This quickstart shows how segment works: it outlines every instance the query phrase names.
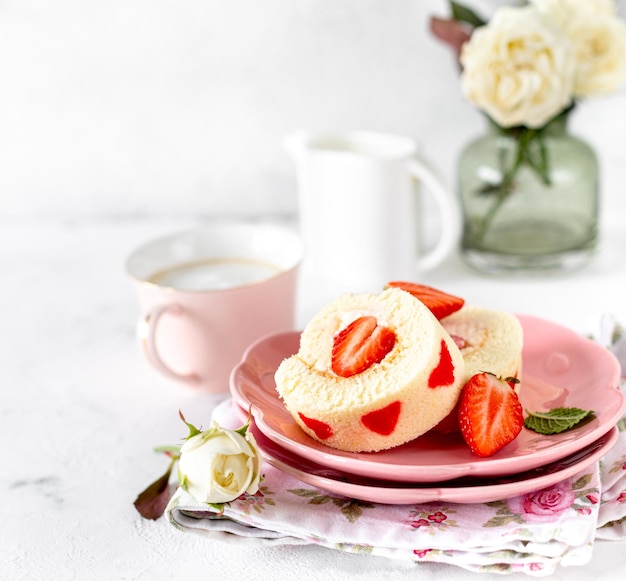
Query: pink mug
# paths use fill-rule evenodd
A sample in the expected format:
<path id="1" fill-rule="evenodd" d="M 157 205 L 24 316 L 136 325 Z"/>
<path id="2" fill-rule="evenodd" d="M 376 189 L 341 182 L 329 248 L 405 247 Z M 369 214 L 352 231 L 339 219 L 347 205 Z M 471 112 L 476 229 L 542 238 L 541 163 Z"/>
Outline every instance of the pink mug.
<path id="1" fill-rule="evenodd" d="M 170 378 L 214 392 L 227 392 L 229 388 L 229 374 L 247 347 L 261 336 L 294 328 L 296 291 L 298 272 L 302 257 L 302 245 L 299 235 L 291 229 L 283 226 L 257 223 L 220 223 L 206 228 L 173 234 L 147 243 L 133 252 L 127 260 L 126 269 L 137 291 L 141 312 L 137 328 L 138 338 L 148 361 L 157 371 Z"/>

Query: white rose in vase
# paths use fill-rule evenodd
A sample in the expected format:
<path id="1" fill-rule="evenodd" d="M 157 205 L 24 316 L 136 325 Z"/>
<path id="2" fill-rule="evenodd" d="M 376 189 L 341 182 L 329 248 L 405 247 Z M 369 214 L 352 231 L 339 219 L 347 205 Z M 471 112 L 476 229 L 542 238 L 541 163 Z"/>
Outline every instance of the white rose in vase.
<path id="1" fill-rule="evenodd" d="M 209 504 L 219 504 L 231 501 L 245 493 L 252 494 L 257 493 L 261 476 L 260 472 L 261 461 L 256 442 L 252 434 L 245 429 L 238 431 L 222 428 L 214 422 L 208 430 L 196 434 L 188 438 L 181 448 L 178 469 L 179 484 L 197 500 Z"/>
<path id="2" fill-rule="evenodd" d="M 626 80 L 626 24 L 617 17 L 614 0 L 531 0 L 536 9 L 557 24 L 573 45 L 576 67 L 573 93 L 575 98 L 587 97 L 612 92 Z"/>
<path id="3" fill-rule="evenodd" d="M 568 34 L 574 41 L 577 63 L 574 90 L 575 97 L 585 97 L 612 92 L 626 79 L 626 27 L 622 21 L 606 15 L 600 15 L 588 21 L 581 18 L 573 20 L 568 26 Z"/>
<path id="4" fill-rule="evenodd" d="M 466 98 L 488 114 L 490 118 L 503 128 L 521 125 L 533 128 L 542 127 L 552 118 L 568 107 L 571 102 L 575 70 L 573 48 L 568 39 L 533 6 L 500 8 L 489 23 L 474 30 L 470 40 L 464 45 L 461 55 L 463 70 L 461 81 L 462 90 Z"/>
<path id="5" fill-rule="evenodd" d="M 461 152 L 459 164 L 459 187 L 464 215 L 462 247 L 468 261 L 481 270 L 542 269 L 554 258 L 554 268 L 567 267 L 570 249 L 583 259 L 588 258 L 596 247 L 599 161 L 592 147 L 568 132 L 568 118 L 580 100 L 594 95 L 611 93 L 626 79 L 626 26 L 618 16 L 613 0 L 526 0 L 523 6 L 500 6 L 488 20 L 456 0 L 449 0 L 451 18 L 432 17 L 430 26 L 435 36 L 453 48 L 461 66 L 461 85 L 464 96 L 491 120 L 488 133 L 472 141 Z M 580 235 L 569 239 L 541 237 L 539 232 L 574 231 L 572 224 L 580 219 Z M 542 227 L 546 215 L 554 216 L 554 224 Z M 576 199 L 581 203 L 575 211 L 572 202 Z M 566 188 L 564 176 L 572 176 Z"/>

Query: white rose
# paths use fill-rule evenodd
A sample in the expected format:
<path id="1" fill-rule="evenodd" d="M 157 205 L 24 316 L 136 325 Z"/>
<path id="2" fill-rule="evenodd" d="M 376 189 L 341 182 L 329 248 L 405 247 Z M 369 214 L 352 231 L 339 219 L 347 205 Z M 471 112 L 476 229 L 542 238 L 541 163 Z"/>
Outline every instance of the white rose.
<path id="1" fill-rule="evenodd" d="M 575 97 L 584 97 L 611 92 L 626 80 L 626 27 L 616 14 L 615 3 L 611 0 L 531 0 L 536 8 L 557 24 L 573 45 L 576 68 L 573 93 Z"/>
<path id="2" fill-rule="evenodd" d="M 178 477 L 181 487 L 199 501 L 211 504 L 225 503 L 235 499 L 244 493 L 253 494 L 257 492 L 260 479 L 261 460 L 256 443 L 252 434 L 246 431 L 245 437 L 236 431 L 222 428 L 214 422 L 210 428 L 187 439 L 181 448 L 178 469 Z"/>
<path id="3" fill-rule="evenodd" d="M 535 128 L 542 126 L 571 103 L 574 78 L 574 65 L 572 45 L 559 29 L 543 18 L 532 5 L 521 7 L 503 7 L 498 10 L 491 21 L 485 26 L 475 29 L 470 40 L 464 45 L 461 57 L 463 68 L 461 83 L 465 97 L 485 112 L 502 127 L 522 125 Z"/>
<path id="4" fill-rule="evenodd" d="M 618 86 L 626 80 L 626 27 L 622 21 L 610 15 L 601 14 L 599 15 L 574 18 L 568 23 L 567 32 L 573 42 L 577 64 L 574 88 L 575 97 L 585 97 L 614 91 Z"/>

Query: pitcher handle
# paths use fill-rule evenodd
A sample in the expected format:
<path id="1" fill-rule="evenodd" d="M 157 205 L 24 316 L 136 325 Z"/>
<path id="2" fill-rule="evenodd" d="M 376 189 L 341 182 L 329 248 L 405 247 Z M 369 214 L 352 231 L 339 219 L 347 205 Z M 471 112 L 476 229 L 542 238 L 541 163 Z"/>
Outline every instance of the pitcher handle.
<path id="1" fill-rule="evenodd" d="M 460 232 L 460 222 L 458 210 L 442 181 L 428 165 L 422 159 L 412 158 L 409 162 L 409 170 L 415 179 L 420 181 L 431 194 L 441 218 L 441 229 L 438 241 L 428 252 L 418 258 L 418 269 L 424 271 L 429 270 L 440 264 L 454 248 L 458 240 Z"/>
<path id="2" fill-rule="evenodd" d="M 160 355 L 156 342 L 156 336 L 159 322 L 165 313 L 176 316 L 181 316 L 185 313 L 182 305 L 175 303 L 167 303 L 160 305 L 156 305 L 146 312 L 140 319 L 138 323 L 137 331 L 140 342 L 149 363 L 158 371 L 164 375 L 177 380 L 192 384 L 197 384 L 200 378 L 196 373 L 187 374 L 180 374 L 173 370 L 165 363 Z"/>

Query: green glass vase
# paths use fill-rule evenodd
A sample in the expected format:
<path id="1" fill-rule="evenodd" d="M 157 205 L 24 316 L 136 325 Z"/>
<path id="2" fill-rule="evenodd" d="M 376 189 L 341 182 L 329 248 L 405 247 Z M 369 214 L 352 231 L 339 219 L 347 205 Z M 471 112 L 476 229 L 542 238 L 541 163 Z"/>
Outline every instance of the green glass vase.
<path id="1" fill-rule="evenodd" d="M 596 249 L 598 240 L 599 172 L 597 156 L 588 144 L 567 132 L 568 115 L 564 113 L 540 129 L 517 128 L 503 129 L 491 123 L 487 133 L 468 144 L 461 154 L 458 165 L 458 185 L 463 218 L 463 231 L 461 245 L 462 256 L 469 264 L 481 271 L 496 274 L 511 272 L 540 272 L 569 270 L 586 264 Z"/>

